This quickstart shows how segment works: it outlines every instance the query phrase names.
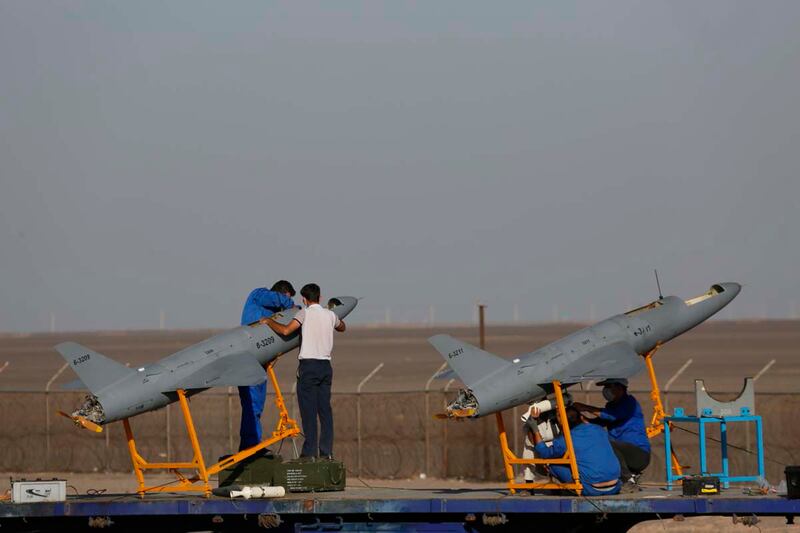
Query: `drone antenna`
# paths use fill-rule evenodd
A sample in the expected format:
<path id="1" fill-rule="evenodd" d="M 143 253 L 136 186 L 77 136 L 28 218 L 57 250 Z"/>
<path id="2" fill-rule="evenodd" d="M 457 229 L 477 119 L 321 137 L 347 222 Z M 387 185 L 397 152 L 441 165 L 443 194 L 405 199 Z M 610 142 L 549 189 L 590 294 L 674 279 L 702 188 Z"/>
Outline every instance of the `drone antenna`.
<path id="1" fill-rule="evenodd" d="M 657 269 L 654 269 L 654 272 L 656 280 L 659 296 L 659 300 L 662 300 L 663 298 L 658 275 Z"/>

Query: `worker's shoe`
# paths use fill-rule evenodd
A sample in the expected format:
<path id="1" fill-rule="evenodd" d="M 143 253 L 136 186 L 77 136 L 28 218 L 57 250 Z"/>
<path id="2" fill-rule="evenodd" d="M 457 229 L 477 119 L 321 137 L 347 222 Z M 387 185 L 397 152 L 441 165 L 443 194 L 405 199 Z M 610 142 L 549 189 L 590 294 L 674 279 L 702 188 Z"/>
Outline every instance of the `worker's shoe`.
<path id="1" fill-rule="evenodd" d="M 619 494 L 632 494 L 640 492 L 641 488 L 636 481 L 634 477 L 632 477 L 628 480 L 622 482 L 622 486 Z"/>
<path id="2" fill-rule="evenodd" d="M 324 456 L 320 456 L 319 459 L 321 461 L 329 461 L 327 462 L 335 461 L 334 456 L 332 455 L 326 455 Z"/>
<path id="3" fill-rule="evenodd" d="M 310 456 L 306 456 L 302 455 L 296 459 L 296 462 L 303 463 L 310 463 L 315 462 L 316 457 Z"/>

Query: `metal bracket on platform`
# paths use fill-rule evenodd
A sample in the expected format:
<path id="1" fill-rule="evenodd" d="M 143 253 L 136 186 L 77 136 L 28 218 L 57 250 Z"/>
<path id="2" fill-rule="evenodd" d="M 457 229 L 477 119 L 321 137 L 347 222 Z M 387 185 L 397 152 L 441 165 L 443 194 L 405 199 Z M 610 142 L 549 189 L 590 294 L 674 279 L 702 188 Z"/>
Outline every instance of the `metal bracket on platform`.
<path id="1" fill-rule="evenodd" d="M 756 415 L 755 404 L 754 382 L 752 376 L 745 379 L 743 388 L 738 397 L 731 401 L 725 402 L 719 401 L 711 397 L 708 393 L 703 379 L 695 379 L 695 386 L 697 413 L 697 417 L 723 417 Z"/>
<path id="2" fill-rule="evenodd" d="M 764 478 L 764 453 L 762 419 L 755 412 L 754 378 L 746 378 L 741 393 L 733 400 L 726 402 L 718 401 L 709 395 L 702 379 L 695 380 L 696 405 L 697 416 L 687 416 L 684 409 L 675 407 L 673 416 L 664 417 L 663 424 L 665 439 L 665 446 L 669 447 L 671 442 L 670 430 L 673 423 L 694 423 L 698 425 L 698 437 L 700 468 L 700 475 L 711 475 L 719 478 L 724 488 L 728 488 L 731 482 L 748 482 L 757 481 Z M 731 476 L 729 467 L 727 433 L 728 425 L 737 422 L 754 422 L 756 431 L 757 474 Z M 708 424 L 718 424 L 720 435 L 721 472 L 715 473 L 709 471 L 707 458 L 706 439 Z M 675 476 L 666 460 L 667 488 L 671 489 L 673 483 L 686 477 L 679 472 Z"/>

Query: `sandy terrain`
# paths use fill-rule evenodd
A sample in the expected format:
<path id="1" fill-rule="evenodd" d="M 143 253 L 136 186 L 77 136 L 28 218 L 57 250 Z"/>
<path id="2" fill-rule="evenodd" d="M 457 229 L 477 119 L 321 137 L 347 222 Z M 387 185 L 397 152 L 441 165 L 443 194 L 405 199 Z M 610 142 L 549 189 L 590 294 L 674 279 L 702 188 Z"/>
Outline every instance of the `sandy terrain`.
<path id="1" fill-rule="evenodd" d="M 656 358 L 656 366 L 663 383 L 690 358 L 695 361 L 672 386 L 673 390 L 692 390 L 694 378 L 705 378 L 709 391 L 739 391 L 744 377 L 754 375 L 773 358 L 777 363 L 759 380 L 757 390 L 779 392 L 800 392 L 800 321 L 747 322 L 709 322 L 665 345 Z M 477 345 L 477 330 L 473 327 L 442 327 L 390 328 L 353 327 L 346 333 L 337 337 L 334 355 L 334 390 L 341 392 L 353 391 L 361 379 L 382 361 L 385 365 L 364 390 L 381 391 L 421 390 L 430 376 L 443 362 L 425 340 L 435 333 L 448 333 Z M 10 364 L 0 375 L 0 390 L 43 390 L 47 382 L 64 363 L 52 347 L 59 342 L 71 340 L 84 344 L 116 360 L 136 367 L 154 361 L 210 336 L 211 330 L 193 331 L 149 331 L 0 335 L 0 367 L 6 360 Z M 582 327 L 578 324 L 561 323 L 549 325 L 488 325 L 487 330 L 487 349 L 503 356 L 510 356 L 531 351 Z M 278 377 L 283 386 L 291 388 L 296 368 L 296 351 L 284 356 L 277 366 Z M 65 371 L 55 382 L 54 387 L 74 379 L 71 371 Z M 646 383 L 644 374 L 633 380 L 632 389 L 644 388 Z"/>

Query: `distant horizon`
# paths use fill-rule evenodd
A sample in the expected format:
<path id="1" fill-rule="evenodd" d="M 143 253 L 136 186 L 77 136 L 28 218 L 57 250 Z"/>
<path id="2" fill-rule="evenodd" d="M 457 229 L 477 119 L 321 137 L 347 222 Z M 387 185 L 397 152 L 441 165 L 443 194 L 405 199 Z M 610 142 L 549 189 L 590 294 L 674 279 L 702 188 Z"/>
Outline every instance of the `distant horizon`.
<path id="1" fill-rule="evenodd" d="M 86 334 L 96 334 L 123 335 L 131 333 L 153 333 L 162 332 L 166 334 L 177 332 L 199 332 L 203 331 L 216 332 L 232 329 L 239 326 L 224 327 L 218 326 L 208 326 L 204 327 L 174 328 L 143 328 L 88 330 L 24 331 L 0 331 L 0 337 L 23 337 L 35 335 Z M 435 322 L 431 324 L 423 322 L 418 323 L 406 322 L 402 323 L 360 322 L 347 321 L 350 328 L 355 329 L 399 329 L 431 329 L 440 327 L 453 328 L 477 328 L 479 324 L 470 322 Z M 584 326 L 593 324 L 605 319 L 601 319 L 594 322 L 584 320 L 538 321 L 525 321 L 513 322 L 489 320 L 485 322 L 486 326 L 510 327 L 547 326 L 567 325 Z M 745 323 L 774 322 L 800 322 L 800 318 L 763 318 L 753 317 L 731 318 L 719 318 L 711 317 L 705 323 Z"/>

